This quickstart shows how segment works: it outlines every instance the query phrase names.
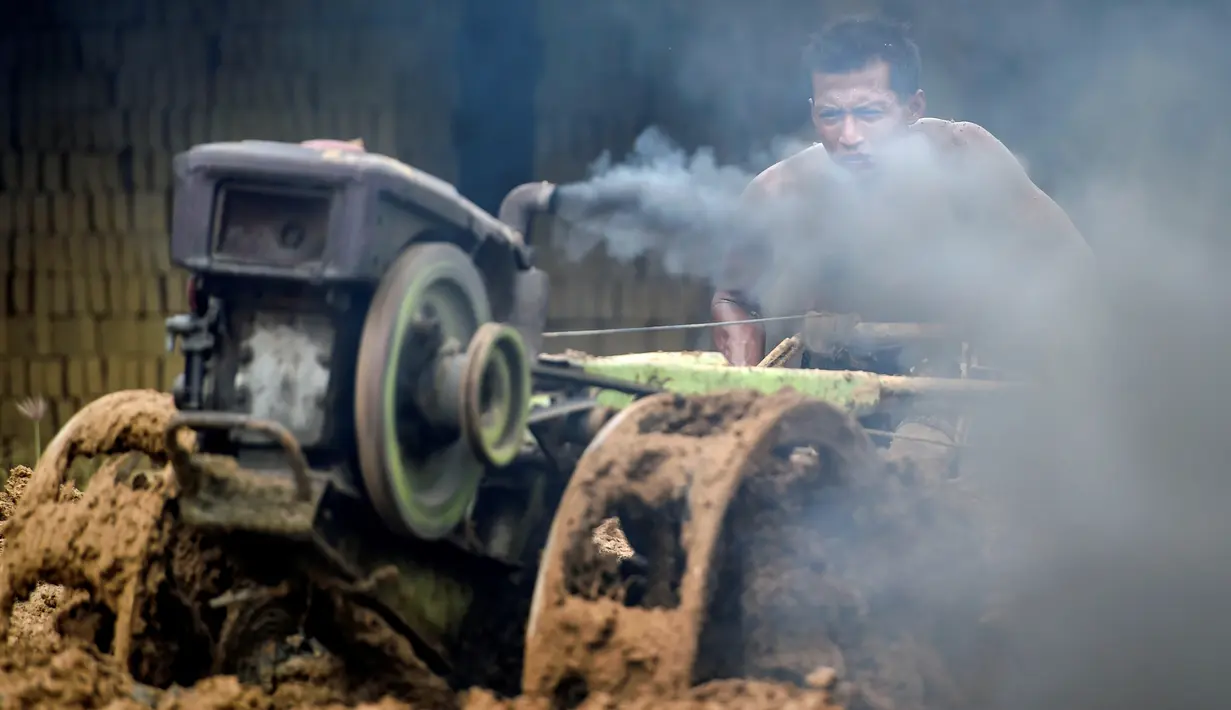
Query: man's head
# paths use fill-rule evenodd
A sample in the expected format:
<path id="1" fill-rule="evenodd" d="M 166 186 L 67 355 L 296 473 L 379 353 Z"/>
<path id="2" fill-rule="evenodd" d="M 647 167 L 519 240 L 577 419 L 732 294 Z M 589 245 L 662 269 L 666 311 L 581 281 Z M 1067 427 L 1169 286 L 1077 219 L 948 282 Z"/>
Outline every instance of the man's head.
<path id="1" fill-rule="evenodd" d="M 886 20 L 869 18 L 848 18 L 830 24 L 815 37 L 805 52 L 805 64 L 811 78 L 812 94 L 812 118 L 819 140 L 838 163 L 854 169 L 871 167 L 877 153 L 885 144 L 902 135 L 907 126 L 922 116 L 926 104 L 920 85 L 921 62 L 918 49 L 901 26 Z"/>

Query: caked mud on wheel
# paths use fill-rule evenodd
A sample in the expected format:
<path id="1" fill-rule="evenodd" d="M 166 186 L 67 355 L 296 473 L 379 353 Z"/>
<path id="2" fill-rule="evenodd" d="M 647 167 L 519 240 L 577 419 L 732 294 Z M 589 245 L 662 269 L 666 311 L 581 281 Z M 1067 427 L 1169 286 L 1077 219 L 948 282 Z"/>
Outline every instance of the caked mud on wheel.
<path id="1" fill-rule="evenodd" d="M 234 674 L 243 682 L 273 692 L 278 685 L 310 684 L 324 702 L 373 702 L 390 691 L 431 708 L 453 696 L 442 680 L 423 667 L 408 642 L 389 627 L 377 613 L 353 603 L 347 588 L 336 579 L 314 575 L 305 550 L 263 536 L 202 531 L 183 522 L 179 484 L 165 462 L 164 435 L 177 414 L 169 395 L 153 392 L 119 392 L 88 405 L 62 429 L 40 461 L 14 517 L 6 523 L 4 565 L 0 566 L 0 630 L 7 632 L 15 602 L 25 598 L 41 583 L 64 586 L 69 603 L 58 610 L 55 628 L 65 639 L 94 646 L 140 683 L 157 688 L 189 685 L 216 674 Z M 108 456 L 79 500 L 67 503 L 54 494 L 76 455 Z M 227 457 L 198 456 L 193 465 L 227 468 Z M 175 436 L 181 446 L 191 448 L 193 432 L 184 430 Z"/>
<path id="2" fill-rule="evenodd" d="M 646 693 L 675 695 L 698 683 L 721 678 L 782 676 L 801 682 L 817 669 L 839 665 L 822 627 L 805 619 L 773 619 L 777 596 L 804 594 L 793 579 L 772 575 L 763 560 L 751 559 L 739 538 L 757 528 L 762 532 L 787 524 L 792 516 L 814 516 L 826 490 L 854 490 L 875 479 L 879 464 L 870 443 L 856 422 L 830 405 L 788 392 L 766 398 L 749 392 L 693 397 L 658 395 L 634 404 L 611 421 L 582 457 L 558 511 L 544 554 L 527 633 L 524 689 L 527 694 L 554 697 L 560 706 L 575 706 L 589 693 L 604 692 L 618 700 Z M 591 530 L 611 515 L 618 517 L 636 555 L 624 560 L 601 553 L 591 541 Z M 792 560 L 807 566 L 808 554 Z"/>
<path id="3" fill-rule="evenodd" d="M 18 510 L 7 526 L 5 563 L 0 569 L 0 634 L 7 634 L 14 601 L 29 594 L 41 582 L 88 590 L 92 599 L 111 610 L 111 616 L 98 629 L 117 658 L 128 659 L 134 627 L 141 625 L 135 615 L 144 593 L 145 571 L 150 550 L 156 553 L 164 536 L 162 482 L 146 478 L 149 472 L 139 473 L 141 453 L 153 460 L 161 459 L 162 428 L 175 412 L 170 396 L 152 391 L 126 391 L 105 396 L 84 407 L 58 432 L 35 467 Z M 106 456 L 125 454 L 101 467 L 93 497 L 80 506 L 59 504 L 58 495 L 72 460 L 78 456 Z M 124 486 L 118 480 L 136 476 L 136 485 Z"/>

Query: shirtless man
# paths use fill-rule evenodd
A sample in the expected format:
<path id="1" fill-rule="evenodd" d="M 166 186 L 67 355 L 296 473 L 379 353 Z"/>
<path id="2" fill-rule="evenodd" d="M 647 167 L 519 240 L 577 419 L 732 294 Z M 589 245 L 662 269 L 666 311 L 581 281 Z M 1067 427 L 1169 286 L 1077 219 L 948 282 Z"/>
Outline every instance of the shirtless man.
<path id="1" fill-rule="evenodd" d="M 712 316 L 718 323 L 814 310 L 858 315 L 867 322 L 952 322 L 968 328 L 1002 327 L 1006 321 L 1041 323 L 1049 309 L 1062 309 L 1065 300 L 1091 280 L 1092 256 L 1085 241 L 1062 210 L 1033 183 L 1013 154 L 986 130 L 976 124 L 926 118 L 918 49 L 900 27 L 883 20 L 855 18 L 837 21 L 819 34 L 805 54 L 812 85 L 811 116 L 819 144 L 772 166 L 754 179 L 743 196 L 744 229 L 752 238 L 730 256 L 728 269 L 712 300 Z M 760 323 L 715 327 L 715 345 L 733 365 L 756 365 L 772 345 Z"/>

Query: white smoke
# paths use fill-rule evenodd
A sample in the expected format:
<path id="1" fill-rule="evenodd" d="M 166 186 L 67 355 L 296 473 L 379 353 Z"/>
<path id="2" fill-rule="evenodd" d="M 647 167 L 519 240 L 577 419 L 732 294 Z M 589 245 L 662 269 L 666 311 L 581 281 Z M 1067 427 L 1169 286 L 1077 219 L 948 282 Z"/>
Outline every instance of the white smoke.
<path id="1" fill-rule="evenodd" d="M 1097 16 L 1075 10 L 1036 26 L 1024 21 L 1015 29 L 1046 45 L 1031 83 L 1007 76 L 997 99 L 1019 108 L 1015 115 L 999 111 L 1006 133 L 1036 137 L 1028 152 L 1034 173 L 1047 173 L 1052 191 L 1096 249 L 1101 308 L 1094 317 L 1075 305 L 1071 312 L 1038 299 L 1051 285 L 1037 273 L 1019 274 L 993 250 L 980 252 L 975 239 L 997 237 L 973 230 L 953 235 L 960 248 L 924 267 L 990 294 L 1017 294 L 1016 302 L 987 300 L 987 319 L 1002 318 L 1006 343 L 1021 348 L 1060 346 L 1074 352 L 1072 362 L 1041 384 L 1029 406 L 993 405 L 978 414 L 987 425 L 969 467 L 1005 512 L 1007 543 L 1002 580 L 1014 591 L 1009 623 L 1015 656 L 993 706 L 1004 710 L 1221 708 L 1226 702 L 1224 650 L 1231 642 L 1231 518 L 1225 510 L 1231 497 L 1231 442 L 1224 413 L 1231 398 L 1231 325 L 1231 248 L 1226 225 L 1231 224 L 1231 140 L 1225 126 L 1231 71 L 1225 10 L 1124 7 Z M 709 277 L 716 275 L 721 253 L 742 236 L 734 205 L 754 171 L 718 165 L 709 151 L 687 156 L 657 132 L 643 136 L 629 162 L 602 161 L 575 193 L 625 206 L 594 218 L 576 214 L 618 259 L 659 251 L 674 272 Z M 787 260 L 799 268 L 778 274 L 779 292 L 806 290 L 818 271 L 820 244 L 800 237 Z M 961 173 L 946 176 L 978 202 L 1001 199 Z M 954 594 L 970 582 L 958 561 L 951 561 Z M 796 216 L 787 211 L 763 217 L 789 230 Z M 565 244 L 578 255 L 595 242 Z M 942 540 L 930 558 L 942 559 Z"/>

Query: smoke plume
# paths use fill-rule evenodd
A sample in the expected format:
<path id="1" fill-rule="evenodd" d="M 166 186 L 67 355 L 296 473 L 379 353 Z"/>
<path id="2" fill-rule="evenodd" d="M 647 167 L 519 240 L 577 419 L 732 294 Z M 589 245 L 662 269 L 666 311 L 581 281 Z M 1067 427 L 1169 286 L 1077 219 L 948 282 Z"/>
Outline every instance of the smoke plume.
<path id="1" fill-rule="evenodd" d="M 1046 3 L 996 27 L 1006 46 L 1030 48 L 1031 72 L 984 80 L 998 89 L 972 116 L 1029 157 L 1032 169 L 1080 228 L 1097 256 L 1097 309 L 1043 297 L 1051 286 L 1044 271 L 1015 272 L 1014 261 L 986 245 L 998 238 L 977 221 L 955 226 L 933 260 L 899 259 L 892 239 L 857 253 L 875 260 L 878 278 L 927 272 L 940 300 L 1000 294 L 977 302 L 1005 347 L 1069 352 L 1065 367 L 1050 372 L 1025 401 L 990 402 L 978 410 L 979 431 L 965 460 L 966 477 L 980 484 L 1001 516 L 1004 537 L 997 582 L 1008 591 L 1005 615 L 1013 661 L 997 681 L 994 706 L 1005 710 L 1214 708 L 1226 706 L 1224 651 L 1231 641 L 1231 514 L 1231 439 L 1224 414 L 1231 397 L 1231 278 L 1227 224 L 1231 223 L 1231 142 L 1225 127 L 1231 71 L 1225 10 L 1213 7 L 1066 9 Z M 587 180 L 567 188 L 585 207 L 563 217 L 581 226 L 562 247 L 576 257 L 600 243 L 618 259 L 657 251 L 674 272 L 715 278 L 721 254 L 744 237 L 735 202 L 756 170 L 720 165 L 705 150 L 689 156 L 653 130 L 642 137 L 628 161 L 600 160 Z M 760 217 L 771 221 L 790 248 L 764 297 L 772 310 L 787 310 L 819 277 L 826 250 L 850 235 L 818 240 L 795 210 Z M 947 559 L 944 539 L 920 555 L 949 569 L 946 586 L 926 593 L 956 596 L 973 581 L 961 560 Z M 1002 198 L 969 174 L 928 171 L 918 173 L 960 187 L 974 202 L 993 203 Z M 977 34 L 983 14 L 963 20 Z"/>
<path id="2" fill-rule="evenodd" d="M 606 152 L 591 165 L 589 179 L 560 188 L 565 196 L 558 215 L 572 228 L 556 245 L 569 259 L 580 259 L 601 243 L 612 257 L 626 262 L 654 251 L 670 274 L 714 279 L 719 274 L 723 252 L 733 245 L 738 234 L 730 222 L 737 217 L 739 197 L 754 175 L 740 166 L 719 164 L 712 150 L 704 148 L 690 155 L 654 126 L 639 135 L 629 156 L 618 163 Z M 772 163 L 804 147 L 796 142 L 778 141 Z"/>

